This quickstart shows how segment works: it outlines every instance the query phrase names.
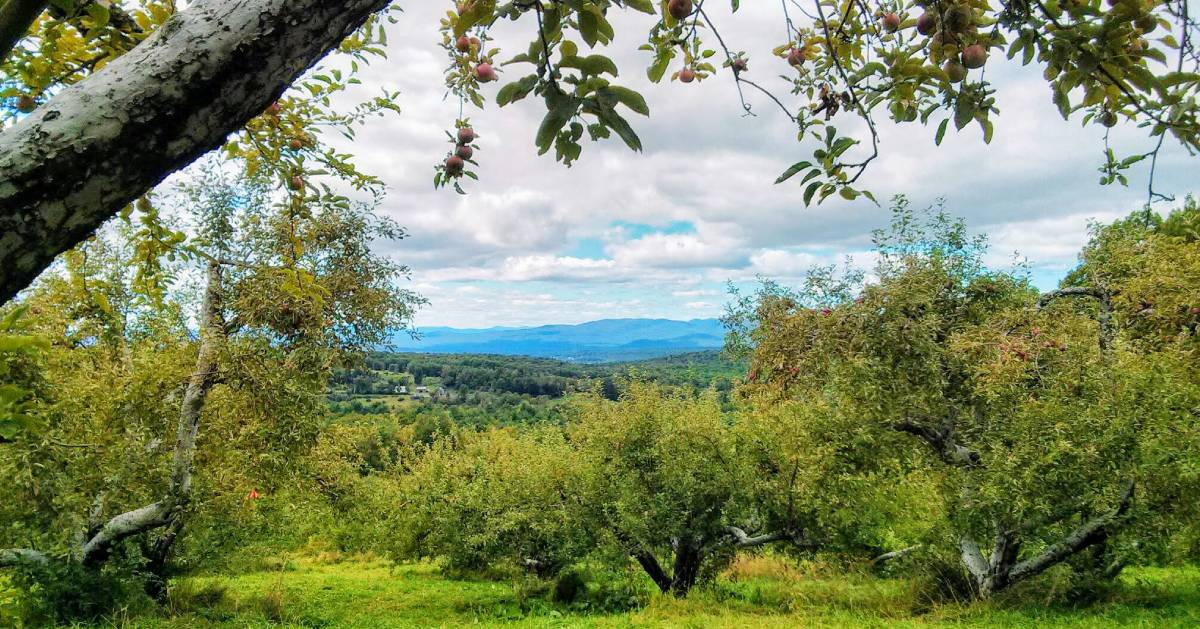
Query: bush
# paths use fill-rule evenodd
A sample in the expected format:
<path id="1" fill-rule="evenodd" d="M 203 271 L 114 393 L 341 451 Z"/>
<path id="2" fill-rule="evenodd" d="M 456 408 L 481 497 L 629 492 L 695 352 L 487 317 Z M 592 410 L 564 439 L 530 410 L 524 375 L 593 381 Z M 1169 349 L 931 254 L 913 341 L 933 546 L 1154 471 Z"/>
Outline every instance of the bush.
<path id="1" fill-rule="evenodd" d="M 573 603 L 587 593 L 587 585 L 585 580 L 581 574 L 575 570 L 568 570 L 561 573 L 556 580 L 553 592 L 553 600 L 558 603 Z"/>
<path id="2" fill-rule="evenodd" d="M 73 562 L 53 562 L 41 568 L 17 572 L 12 581 L 21 602 L 21 616 L 25 622 L 33 626 L 93 622 L 122 610 L 144 610 L 153 607 L 153 602 L 145 593 L 143 580 L 129 575 L 136 573 L 118 561 L 112 561 L 101 569 L 90 569 Z"/>

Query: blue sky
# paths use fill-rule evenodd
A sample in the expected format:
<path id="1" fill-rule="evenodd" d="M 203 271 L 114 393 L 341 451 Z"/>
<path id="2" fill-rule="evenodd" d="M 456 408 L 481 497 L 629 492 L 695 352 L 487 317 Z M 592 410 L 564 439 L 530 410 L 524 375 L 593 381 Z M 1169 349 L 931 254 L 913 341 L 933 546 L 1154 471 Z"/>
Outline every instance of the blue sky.
<path id="1" fill-rule="evenodd" d="M 545 109 L 533 101 L 466 112 L 480 137 L 478 182 L 468 181 L 466 196 L 431 189 L 432 167 L 446 152 L 445 133 L 459 113 L 458 101 L 446 100 L 436 22 L 450 2 L 409 2 L 390 32 L 389 61 L 374 63 L 355 97 L 375 96 L 381 87 L 401 92 L 402 115 L 373 120 L 349 149 L 390 187 L 382 209 L 410 231 L 410 238 L 380 247 L 413 269 L 410 285 L 431 300 L 417 318 L 418 325 L 470 327 L 572 323 L 607 317 L 664 317 L 684 319 L 718 316 L 727 300 L 726 284 L 749 285 L 760 275 L 793 284 L 812 266 L 851 260 L 869 267 L 870 231 L 888 225 L 887 198 L 904 193 L 919 207 L 941 199 L 974 230 L 988 233 L 993 245 L 989 263 L 1002 267 L 1024 258 L 1039 286 L 1050 287 L 1071 267 L 1091 220 L 1107 221 L 1140 207 L 1145 198 L 1146 170 L 1133 170 L 1129 189 L 1097 185 L 1105 130 L 1058 117 L 1038 67 L 1022 68 L 994 54 L 987 73 L 999 89 L 995 140 L 985 146 L 976 127 L 949 133 L 940 147 L 933 145 L 934 128 L 880 122 L 881 154 L 862 180 L 885 205 L 839 199 L 806 209 L 800 185 L 771 183 L 791 163 L 808 156 L 812 147 L 798 144 L 788 122 L 762 99 L 753 100 L 758 117 L 743 117 L 728 76 L 692 84 L 650 84 L 644 77 L 647 55 L 636 50 L 650 23 L 636 14 L 617 16 L 617 39 L 607 52 L 624 70 L 618 81 L 645 94 L 652 117 L 630 119 L 646 149 L 632 154 L 619 141 L 585 145 L 583 157 L 570 169 L 536 153 L 532 138 Z M 717 20 L 730 47 L 749 52 L 751 77 L 778 89 L 787 66 L 768 54 L 783 34 L 776 3 L 745 3 L 737 16 L 720 15 L 729 3 L 716 3 Z M 1160 161 L 1160 187 L 1180 195 L 1196 190 L 1197 162 L 1169 143 Z M 529 25 L 506 23 L 492 30 L 504 58 L 530 41 Z M 1109 140 L 1119 154 L 1143 151 L 1153 145 L 1135 128 L 1114 130 Z M 854 131 L 857 123 L 848 116 L 838 125 Z M 503 81 L 524 70 L 501 68 Z"/>

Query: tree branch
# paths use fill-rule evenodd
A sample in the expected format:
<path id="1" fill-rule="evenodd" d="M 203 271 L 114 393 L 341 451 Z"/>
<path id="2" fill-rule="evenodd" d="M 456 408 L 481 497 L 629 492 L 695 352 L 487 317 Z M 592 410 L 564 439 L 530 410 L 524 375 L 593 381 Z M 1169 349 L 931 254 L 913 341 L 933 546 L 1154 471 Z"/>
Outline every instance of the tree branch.
<path id="1" fill-rule="evenodd" d="M 1134 481 L 1129 481 L 1115 506 L 1110 510 L 1084 523 L 1059 542 L 1052 545 L 1039 555 L 1018 563 L 1012 569 L 1009 581 L 1014 582 L 1037 575 L 1074 554 L 1107 538 L 1107 529 L 1126 513 L 1132 504 L 1135 485 Z"/>
<path id="2" fill-rule="evenodd" d="M 176 428 L 176 442 L 172 464 L 172 472 L 166 497 L 160 501 L 116 516 L 103 525 L 79 550 L 79 561 L 85 565 L 95 565 L 107 558 L 112 547 L 124 539 L 157 528 L 174 524 L 190 500 L 193 464 L 196 440 L 201 413 L 209 391 L 216 382 L 218 344 L 224 333 L 222 310 L 222 265 L 213 261 L 208 264 L 207 283 L 201 310 L 200 344 L 195 367 L 182 401 Z"/>
<path id="3" fill-rule="evenodd" d="M 980 456 L 978 452 L 957 443 L 954 438 L 953 424 L 948 422 L 940 429 L 931 428 L 911 421 L 904 421 L 893 425 L 893 429 L 902 432 L 918 437 L 924 441 L 948 464 L 959 467 L 970 468 L 980 464 Z"/>
<path id="4" fill-rule="evenodd" d="M 47 0 L 7 0 L 0 3 L 0 64 L 4 61 L 15 46 L 24 38 L 32 24 L 48 5 Z"/>
<path id="5" fill-rule="evenodd" d="M 225 142 L 226 137 L 267 108 L 297 77 L 375 12 L 386 8 L 389 0 L 209 0 L 191 3 L 133 49 L 79 83 L 62 89 L 53 98 L 0 135 L 0 270 L 0 303 L 8 300 L 27 285 L 61 253 L 78 244 L 122 208 L 175 171 Z"/>
<path id="6" fill-rule="evenodd" d="M 640 551 L 634 554 L 634 558 L 655 583 L 662 593 L 666 593 L 670 591 L 672 583 L 672 579 L 665 572 L 653 554 L 646 551 Z"/>
<path id="7" fill-rule="evenodd" d="M 30 549 L 0 549 L 0 568 L 31 566 L 43 566 L 49 563 L 49 558 L 41 552 Z"/>
<path id="8" fill-rule="evenodd" d="M 1109 291 L 1096 287 L 1069 287 L 1045 293 L 1040 296 L 1037 303 L 1039 309 L 1043 309 L 1056 300 L 1061 298 L 1078 296 L 1094 298 L 1099 302 L 1100 306 L 1098 321 L 1100 329 L 1099 338 L 1099 344 L 1101 351 L 1105 351 L 1112 346 L 1113 331 L 1111 319 L 1112 307 L 1112 296 Z"/>

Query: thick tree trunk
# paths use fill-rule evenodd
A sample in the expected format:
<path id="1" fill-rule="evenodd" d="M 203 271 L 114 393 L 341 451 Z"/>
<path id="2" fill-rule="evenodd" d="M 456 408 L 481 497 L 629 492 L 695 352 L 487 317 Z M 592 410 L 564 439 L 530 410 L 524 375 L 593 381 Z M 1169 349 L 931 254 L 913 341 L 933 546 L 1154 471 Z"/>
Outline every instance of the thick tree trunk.
<path id="1" fill-rule="evenodd" d="M 0 135 L 0 303 L 7 301 L 33 280 L 59 254 L 80 242 L 120 209 L 172 173 L 212 149 L 278 98 L 287 86 L 375 12 L 385 8 L 389 0 L 195 0 L 134 49 L 79 84 L 62 89 L 52 100 Z"/>
<path id="2" fill-rule="evenodd" d="M 698 580 L 704 555 L 700 545 L 689 540 L 681 540 L 676 545 L 672 579 L 670 588 L 673 595 L 680 597 L 686 596 Z"/>

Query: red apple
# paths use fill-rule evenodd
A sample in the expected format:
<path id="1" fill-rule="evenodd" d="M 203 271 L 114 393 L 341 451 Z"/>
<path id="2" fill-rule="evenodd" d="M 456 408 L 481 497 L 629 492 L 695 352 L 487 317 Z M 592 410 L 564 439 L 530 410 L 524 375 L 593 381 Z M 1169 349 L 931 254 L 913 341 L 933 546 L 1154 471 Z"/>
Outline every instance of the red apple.
<path id="1" fill-rule="evenodd" d="M 987 52 L 983 45 L 977 44 L 973 44 L 964 49 L 962 55 L 962 62 L 965 67 L 972 69 L 980 68 L 986 63 L 987 57 Z"/>
<path id="2" fill-rule="evenodd" d="M 457 138 L 458 136 L 458 143 L 464 145 L 469 144 L 475 140 L 478 137 L 471 127 L 463 127 L 458 130 Z"/>
<path id="3" fill-rule="evenodd" d="M 739 74 L 748 70 L 748 66 L 747 61 L 743 58 L 739 57 L 734 59 L 731 63 L 731 67 L 735 74 Z"/>
<path id="4" fill-rule="evenodd" d="M 457 155 L 452 155 L 445 160 L 445 166 L 447 173 L 453 176 L 458 176 L 463 172 L 465 161 Z"/>
<path id="5" fill-rule="evenodd" d="M 472 158 L 474 149 L 467 145 L 458 145 L 454 154 L 464 160 L 468 160 Z"/>
<path id="6" fill-rule="evenodd" d="M 495 70 L 491 64 L 487 62 L 484 62 L 477 65 L 474 70 L 474 74 L 479 82 L 484 83 L 494 81 L 498 78 Z"/>
<path id="7" fill-rule="evenodd" d="M 302 149 L 304 145 L 303 141 L 298 138 L 293 138 L 289 143 L 289 148 L 294 151 L 298 151 Z"/>
<path id="8" fill-rule="evenodd" d="M 24 113 L 30 113 L 36 108 L 37 104 L 34 98 L 28 95 L 22 95 L 18 98 L 16 107 L 19 112 Z"/>
<path id="9" fill-rule="evenodd" d="M 933 12 L 927 11 L 917 18 L 916 28 L 921 35 L 927 36 L 936 29 L 937 20 L 936 16 Z"/>
<path id="10" fill-rule="evenodd" d="M 297 191 L 301 190 L 304 186 L 304 182 L 301 176 L 295 174 L 291 179 L 289 183 L 291 189 Z"/>
<path id="11" fill-rule="evenodd" d="M 696 74 L 694 70 L 690 68 L 683 68 L 679 73 L 679 80 L 684 83 L 690 83 L 694 81 L 696 77 Z"/>
<path id="12" fill-rule="evenodd" d="M 469 52 L 471 48 L 471 43 L 469 38 L 465 35 L 458 37 L 455 48 L 460 52 Z"/>
<path id="13" fill-rule="evenodd" d="M 669 0 L 667 7 L 668 13 L 677 20 L 682 20 L 689 16 L 693 10 L 693 5 L 692 0 Z"/>
<path id="14" fill-rule="evenodd" d="M 279 115 L 281 111 L 281 107 L 278 102 L 273 103 L 267 108 L 266 113 L 275 116 Z"/>
<path id="15" fill-rule="evenodd" d="M 787 57 L 787 62 L 791 65 L 797 67 L 801 66 L 805 61 L 805 57 L 803 52 L 801 49 L 793 47 L 793 48 L 789 50 Z"/>
<path id="16" fill-rule="evenodd" d="M 899 15 L 893 12 L 888 12 L 883 15 L 881 21 L 884 29 L 889 32 L 894 32 L 898 30 L 902 21 Z"/>

